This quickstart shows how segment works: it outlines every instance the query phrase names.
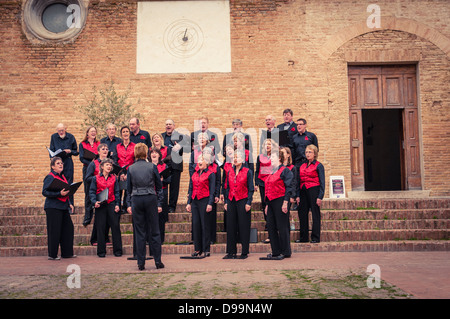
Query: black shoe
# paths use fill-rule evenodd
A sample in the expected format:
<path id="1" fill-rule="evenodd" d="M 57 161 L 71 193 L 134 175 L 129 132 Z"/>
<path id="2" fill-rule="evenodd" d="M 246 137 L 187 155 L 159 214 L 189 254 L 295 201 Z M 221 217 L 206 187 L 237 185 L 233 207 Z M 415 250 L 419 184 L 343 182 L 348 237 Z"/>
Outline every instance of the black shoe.
<path id="1" fill-rule="evenodd" d="M 97 255 L 99 256 L 97 257 L 104 258 L 105 258 L 106 254 L 105 253 L 101 253 Z"/>
<path id="2" fill-rule="evenodd" d="M 114 256 L 117 257 L 121 257 L 122 255 L 122 253 L 114 253 Z"/>
<path id="3" fill-rule="evenodd" d="M 165 267 L 163 263 L 161 262 L 155 262 L 156 268 L 159 269 L 164 268 Z"/>
<path id="4" fill-rule="evenodd" d="M 248 258 L 248 254 L 241 254 L 238 259 L 244 259 Z"/>
<path id="5" fill-rule="evenodd" d="M 310 243 L 320 243 L 320 240 L 311 240 Z"/>
<path id="6" fill-rule="evenodd" d="M 210 252 L 205 252 L 204 255 L 206 257 L 210 257 Z"/>
<path id="7" fill-rule="evenodd" d="M 137 260 L 137 257 L 135 256 L 131 257 L 127 257 L 127 260 Z"/>
<path id="8" fill-rule="evenodd" d="M 228 254 L 226 255 L 221 259 L 236 259 L 236 254 Z"/>
<path id="9" fill-rule="evenodd" d="M 138 265 L 138 268 L 140 271 L 145 270 L 145 265 Z"/>

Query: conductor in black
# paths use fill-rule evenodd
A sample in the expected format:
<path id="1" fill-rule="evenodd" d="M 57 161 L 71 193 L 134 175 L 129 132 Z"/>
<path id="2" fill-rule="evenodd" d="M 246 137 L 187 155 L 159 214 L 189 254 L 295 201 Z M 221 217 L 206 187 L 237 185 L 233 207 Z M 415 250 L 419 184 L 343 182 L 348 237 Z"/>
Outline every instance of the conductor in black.
<path id="1" fill-rule="evenodd" d="M 157 166 L 147 161 L 148 147 L 142 143 L 138 143 L 135 147 L 135 163 L 130 166 L 127 173 L 128 208 L 128 212 L 132 214 L 136 243 L 136 252 L 137 262 L 139 270 L 145 270 L 146 241 L 148 237 L 155 264 L 157 269 L 165 267 L 161 260 L 161 241 L 158 215 L 162 210 L 163 194 L 161 181 Z"/>

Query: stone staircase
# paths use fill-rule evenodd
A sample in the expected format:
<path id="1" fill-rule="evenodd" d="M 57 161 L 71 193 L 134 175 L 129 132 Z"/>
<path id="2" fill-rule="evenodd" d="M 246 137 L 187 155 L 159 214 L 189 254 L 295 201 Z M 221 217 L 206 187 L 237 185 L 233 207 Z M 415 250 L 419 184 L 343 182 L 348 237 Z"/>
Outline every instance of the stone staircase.
<path id="1" fill-rule="evenodd" d="M 450 198 L 426 198 L 416 199 L 325 199 L 322 208 L 322 221 L 321 244 L 295 243 L 299 236 L 299 225 L 297 212 L 291 212 L 291 217 L 294 221 L 296 230 L 291 231 L 291 247 L 293 252 L 362 251 L 424 251 L 433 250 L 450 251 Z M 0 208 L 0 257 L 11 256 L 47 256 L 46 218 L 42 207 L 16 207 L 14 208 Z M 170 214 L 169 221 L 166 225 L 166 238 L 163 247 L 163 254 L 190 254 L 193 250 L 193 245 L 189 244 L 191 240 L 191 214 L 184 211 L 185 205 L 179 205 L 177 212 Z M 75 208 L 78 213 L 72 216 L 75 229 L 74 245 L 76 255 L 96 255 L 96 247 L 90 245 L 92 224 L 86 228 L 82 226 L 83 208 Z M 265 223 L 259 203 L 254 203 L 252 214 L 252 228 L 257 228 L 258 242 L 250 244 L 250 253 L 270 253 L 270 245 L 261 242 L 269 236 L 264 229 Z M 223 222 L 223 205 L 219 204 L 217 216 L 217 242 L 211 246 L 211 252 L 224 254 L 226 247 L 226 235 Z M 124 255 L 132 255 L 132 227 L 130 215 L 121 215 L 122 238 Z M 106 250 L 112 255 L 111 245 Z"/>

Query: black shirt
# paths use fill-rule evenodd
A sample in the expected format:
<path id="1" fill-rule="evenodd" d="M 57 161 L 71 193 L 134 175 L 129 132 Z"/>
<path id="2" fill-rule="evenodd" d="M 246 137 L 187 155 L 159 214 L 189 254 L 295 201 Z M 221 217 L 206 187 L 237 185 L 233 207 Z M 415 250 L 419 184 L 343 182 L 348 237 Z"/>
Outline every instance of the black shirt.
<path id="1" fill-rule="evenodd" d="M 71 158 L 71 156 L 78 156 L 79 152 L 78 153 L 77 143 L 75 137 L 70 133 L 66 132 L 65 137 L 61 138 L 58 133 L 56 133 L 52 134 L 49 148 L 54 152 L 58 150 L 59 149 L 63 150 L 66 149 L 70 149 L 71 151 L 67 158 Z"/>
<path id="2" fill-rule="evenodd" d="M 139 143 L 143 143 L 147 145 L 149 149 L 153 146 L 152 145 L 150 134 L 147 131 L 143 130 L 139 130 L 139 131 L 136 135 L 132 132 L 130 132 L 130 141 L 136 144 Z"/>

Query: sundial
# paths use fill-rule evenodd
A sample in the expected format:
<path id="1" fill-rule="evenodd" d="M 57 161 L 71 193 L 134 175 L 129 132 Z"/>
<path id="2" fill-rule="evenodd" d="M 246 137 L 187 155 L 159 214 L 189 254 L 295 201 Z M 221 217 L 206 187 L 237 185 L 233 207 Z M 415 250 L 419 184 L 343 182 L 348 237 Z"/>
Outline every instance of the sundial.
<path id="1" fill-rule="evenodd" d="M 193 21 L 186 19 L 179 19 L 170 24 L 166 29 L 163 37 L 165 49 L 172 55 L 178 58 L 188 58 L 198 53 L 202 48 L 204 41 L 204 37 L 203 32 L 199 25 Z"/>
<path id="2" fill-rule="evenodd" d="M 139 1 L 137 9 L 137 43 L 136 70 L 137 74 L 152 73 L 185 73 L 208 72 L 231 72 L 230 8 L 228 0 L 194 1 Z"/>

